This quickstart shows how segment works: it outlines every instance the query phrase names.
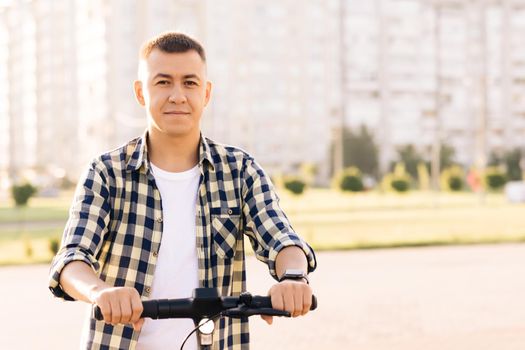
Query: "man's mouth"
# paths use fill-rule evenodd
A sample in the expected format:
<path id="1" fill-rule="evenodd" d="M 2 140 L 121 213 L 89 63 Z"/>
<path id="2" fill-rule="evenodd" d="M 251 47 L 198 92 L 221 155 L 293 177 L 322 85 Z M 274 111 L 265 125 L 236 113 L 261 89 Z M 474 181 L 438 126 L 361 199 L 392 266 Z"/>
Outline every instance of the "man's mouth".
<path id="1" fill-rule="evenodd" d="M 175 115 L 187 115 L 191 114 L 189 112 L 179 111 L 165 111 L 164 114 Z"/>

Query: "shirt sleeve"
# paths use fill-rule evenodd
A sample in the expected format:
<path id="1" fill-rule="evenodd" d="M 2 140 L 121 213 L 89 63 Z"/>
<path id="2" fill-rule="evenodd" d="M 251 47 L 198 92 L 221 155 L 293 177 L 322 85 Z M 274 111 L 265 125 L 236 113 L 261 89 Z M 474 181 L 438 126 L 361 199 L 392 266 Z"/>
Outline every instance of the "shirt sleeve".
<path id="1" fill-rule="evenodd" d="M 61 287 L 59 283 L 62 270 L 69 263 L 73 261 L 82 261 L 88 264 L 97 274 L 100 266 L 96 257 L 102 245 L 104 235 L 107 231 L 110 210 L 109 201 L 109 193 L 106 183 L 106 175 L 98 168 L 95 160 L 86 173 L 80 178 L 70 210 L 69 218 L 65 227 L 60 248 L 51 265 L 49 276 L 49 288 L 56 297 L 74 301 Z"/>
<path id="2" fill-rule="evenodd" d="M 315 254 L 313 250 L 293 229 L 287 217 L 279 204 L 279 198 L 271 181 L 257 162 L 251 158 L 248 159 L 244 170 L 243 179 L 243 202 L 244 232 L 249 238 L 258 259 L 266 263 L 273 278 L 277 279 L 275 267 L 275 261 L 278 253 L 284 248 L 290 246 L 296 246 L 302 249 L 308 261 L 308 273 L 314 271 L 317 265 Z"/>

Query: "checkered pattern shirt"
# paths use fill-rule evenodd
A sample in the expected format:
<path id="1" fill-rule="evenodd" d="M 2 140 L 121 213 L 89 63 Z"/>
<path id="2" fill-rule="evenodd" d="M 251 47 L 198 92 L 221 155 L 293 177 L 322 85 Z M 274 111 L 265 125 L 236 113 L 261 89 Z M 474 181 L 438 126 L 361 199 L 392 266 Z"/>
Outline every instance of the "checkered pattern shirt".
<path id="1" fill-rule="evenodd" d="M 49 280 L 49 288 L 55 296 L 68 300 L 74 300 L 63 291 L 59 283 L 60 274 L 66 264 L 73 261 L 82 261 L 90 265 L 99 277 L 110 285 L 135 287 L 143 300 L 147 300 L 151 292 L 158 252 L 161 248 L 163 227 L 162 202 L 148 163 L 146 133 L 121 147 L 95 159 L 79 183 L 64 232 L 61 247 L 51 265 Z M 215 287 L 223 296 L 237 295 L 246 290 L 244 239 L 248 238 L 258 259 L 266 263 L 272 276 L 276 279 L 275 260 L 280 250 L 288 246 L 300 246 L 307 257 L 310 273 L 316 266 L 314 251 L 294 231 L 286 216 L 279 206 L 279 200 L 269 178 L 251 156 L 237 148 L 221 145 L 201 136 L 199 151 L 199 166 L 201 173 L 196 212 L 196 239 L 199 281 L 200 287 Z M 140 334 L 127 325 L 114 326 L 91 318 L 86 349 L 134 349 Z M 216 331 L 213 349 L 249 349 L 248 319 L 222 318 Z"/>

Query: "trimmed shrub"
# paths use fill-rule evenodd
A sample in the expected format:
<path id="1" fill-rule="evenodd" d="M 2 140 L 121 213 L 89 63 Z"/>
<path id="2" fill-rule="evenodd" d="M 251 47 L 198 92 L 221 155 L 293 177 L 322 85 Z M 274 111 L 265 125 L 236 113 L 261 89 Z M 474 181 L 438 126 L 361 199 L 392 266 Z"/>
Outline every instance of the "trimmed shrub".
<path id="1" fill-rule="evenodd" d="M 58 253 L 59 248 L 60 244 L 60 240 L 58 238 L 54 237 L 53 238 L 49 238 L 49 248 L 52 254 L 55 255 Z"/>
<path id="2" fill-rule="evenodd" d="M 398 192 L 406 192 L 409 190 L 410 186 L 408 179 L 402 178 L 395 178 L 391 180 L 391 185 L 394 190 Z"/>
<path id="3" fill-rule="evenodd" d="M 412 180 L 410 176 L 406 171 L 405 167 L 403 163 L 397 163 L 394 168 L 394 172 L 386 175 L 383 179 L 382 183 L 385 190 L 393 190 L 397 192 L 402 193 L 406 192 L 410 190 Z"/>
<path id="4" fill-rule="evenodd" d="M 359 192 L 364 190 L 364 186 L 363 182 L 362 175 L 359 169 L 355 167 L 350 167 L 343 170 L 338 176 L 336 180 L 336 187 L 342 191 L 353 192 Z"/>
<path id="5" fill-rule="evenodd" d="M 305 189 L 306 185 L 304 181 L 303 181 L 298 178 L 289 178 L 284 181 L 284 186 L 287 190 L 296 195 L 299 195 L 303 193 Z"/>
<path id="6" fill-rule="evenodd" d="M 502 189 L 506 183 L 507 182 L 507 178 L 504 172 L 498 168 L 496 167 L 490 167 L 492 168 L 487 168 L 485 176 L 485 181 L 488 188 L 494 191 L 497 191 Z"/>
<path id="7" fill-rule="evenodd" d="M 36 194 L 37 190 L 38 189 L 29 183 L 25 183 L 27 184 L 19 185 L 13 185 L 11 189 L 12 196 L 15 201 L 16 206 L 25 206 L 27 205 L 30 198 Z"/>
<path id="8" fill-rule="evenodd" d="M 465 176 L 464 172 L 462 168 L 458 166 L 453 166 L 444 170 L 441 175 L 441 186 L 445 189 L 454 192 L 460 191 L 464 188 L 465 184 L 465 179 L 464 181 Z"/>

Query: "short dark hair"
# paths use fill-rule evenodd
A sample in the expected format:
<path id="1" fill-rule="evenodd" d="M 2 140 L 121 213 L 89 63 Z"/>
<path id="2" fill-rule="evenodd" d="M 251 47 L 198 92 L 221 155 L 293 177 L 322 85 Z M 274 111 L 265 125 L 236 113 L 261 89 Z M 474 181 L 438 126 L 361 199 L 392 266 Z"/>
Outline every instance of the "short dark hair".
<path id="1" fill-rule="evenodd" d="M 194 39 L 184 34 L 176 32 L 166 32 L 150 39 L 143 44 L 140 50 L 140 59 L 147 59 L 154 49 L 158 49 L 163 52 L 170 53 L 182 53 L 193 50 L 197 52 L 201 58 L 203 62 L 206 62 L 206 58 L 205 51 L 201 44 Z"/>

